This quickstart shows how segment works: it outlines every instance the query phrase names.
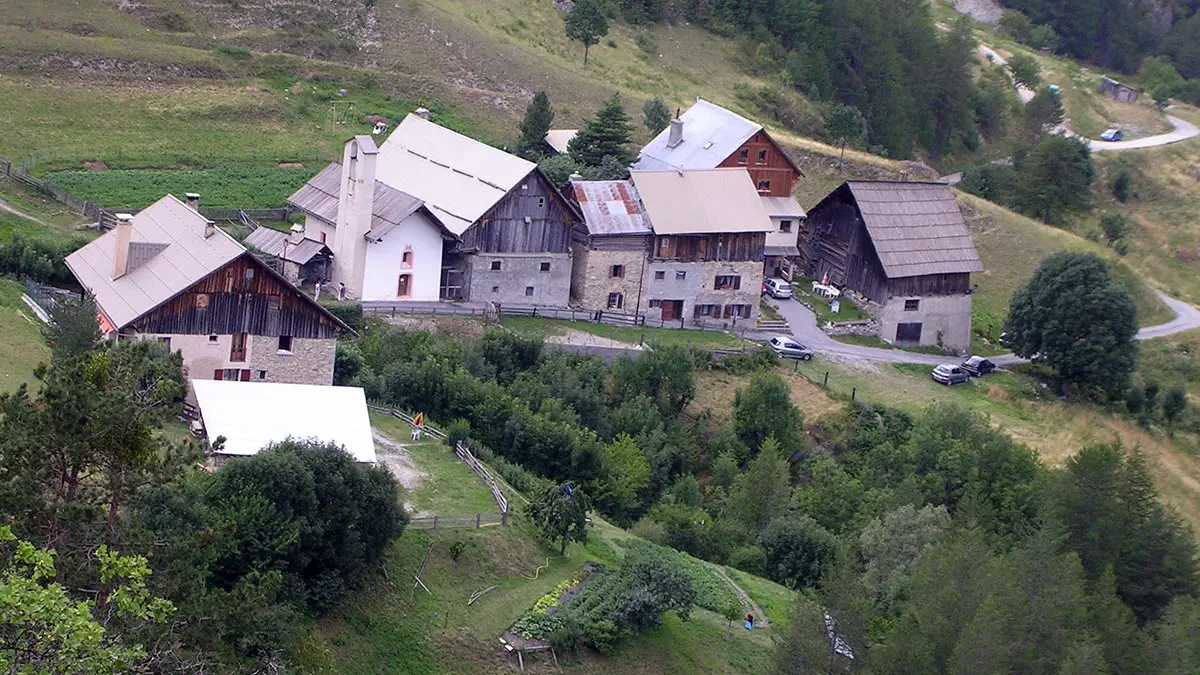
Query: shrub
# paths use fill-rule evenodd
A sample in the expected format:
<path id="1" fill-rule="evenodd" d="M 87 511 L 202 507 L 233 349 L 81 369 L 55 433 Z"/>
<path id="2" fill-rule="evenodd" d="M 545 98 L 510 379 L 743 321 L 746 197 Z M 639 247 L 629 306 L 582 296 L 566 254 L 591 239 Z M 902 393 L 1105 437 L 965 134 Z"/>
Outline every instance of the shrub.
<path id="1" fill-rule="evenodd" d="M 230 56 L 236 59 L 243 60 L 248 60 L 251 56 L 251 52 L 246 48 L 224 44 L 220 44 L 214 49 L 219 53 Z"/>
<path id="2" fill-rule="evenodd" d="M 336 346 L 333 381 L 335 385 L 345 385 L 350 384 L 363 368 L 364 360 L 361 350 L 357 344 L 346 342 L 339 342 Z"/>
<path id="3" fill-rule="evenodd" d="M 734 551 L 730 556 L 729 565 L 748 573 L 756 575 L 762 575 L 765 567 L 765 558 L 763 552 L 758 547 L 742 547 Z"/>
<path id="4" fill-rule="evenodd" d="M 659 52 L 659 48 L 656 40 L 649 32 L 640 32 L 636 35 L 635 42 L 638 48 L 647 56 L 656 56 Z"/>
<path id="5" fill-rule="evenodd" d="M 1112 181 L 1111 188 L 1114 198 L 1123 203 L 1127 202 L 1131 194 L 1132 184 L 1132 174 L 1128 167 L 1121 167 L 1117 172 Z"/>
<path id="6" fill-rule="evenodd" d="M 324 308 L 343 322 L 356 332 L 361 331 L 363 324 L 363 312 L 362 303 L 355 301 L 338 301 L 323 301 L 320 303 Z"/>

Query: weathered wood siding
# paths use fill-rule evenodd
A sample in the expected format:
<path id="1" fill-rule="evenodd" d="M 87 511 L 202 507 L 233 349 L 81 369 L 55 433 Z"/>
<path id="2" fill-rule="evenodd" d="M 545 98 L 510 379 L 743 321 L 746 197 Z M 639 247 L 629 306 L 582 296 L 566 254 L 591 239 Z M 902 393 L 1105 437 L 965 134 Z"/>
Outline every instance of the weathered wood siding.
<path id="1" fill-rule="evenodd" d="M 653 235 L 625 235 L 591 236 L 590 241 L 590 249 L 597 250 L 643 251 L 649 256 L 652 243 Z"/>
<path id="2" fill-rule="evenodd" d="M 827 274 L 834 285 L 855 290 L 880 303 L 888 297 L 888 281 L 863 222 L 847 188 L 843 187 L 836 191 L 811 210 L 805 223 L 806 275 L 814 279 L 822 279 Z"/>
<path id="3" fill-rule="evenodd" d="M 246 253 L 203 279 L 133 324 L 139 332 L 159 334 L 226 335 L 237 333 L 267 336 L 291 336 L 297 338 L 336 338 L 337 326 L 331 317 L 316 307 L 293 287 L 275 276 L 252 254 Z"/>
<path id="4" fill-rule="evenodd" d="M 888 286 L 888 295 L 899 297 L 911 296 L 915 297 L 962 294 L 970 292 L 970 273 L 956 273 L 954 274 L 938 274 L 890 279 Z"/>
<path id="5" fill-rule="evenodd" d="M 790 196 L 800 176 L 781 149 L 765 131 L 761 130 L 721 163 L 719 167 L 742 167 L 747 169 L 757 187 L 762 180 L 770 181 L 769 190 L 760 194 L 785 197 Z M 744 162 L 741 156 L 743 149 L 747 151 Z M 760 152 L 765 152 L 765 158 L 759 159 Z"/>
<path id="6" fill-rule="evenodd" d="M 569 253 L 572 238 L 572 231 L 577 219 L 561 195 L 539 171 L 533 171 L 461 236 L 460 250 L 473 250 L 496 253 Z"/>
<path id="7" fill-rule="evenodd" d="M 651 258 L 656 259 L 666 259 L 684 262 L 733 261 L 762 260 L 763 250 L 765 243 L 765 232 L 749 233 L 700 235 L 679 235 L 655 236 Z"/>

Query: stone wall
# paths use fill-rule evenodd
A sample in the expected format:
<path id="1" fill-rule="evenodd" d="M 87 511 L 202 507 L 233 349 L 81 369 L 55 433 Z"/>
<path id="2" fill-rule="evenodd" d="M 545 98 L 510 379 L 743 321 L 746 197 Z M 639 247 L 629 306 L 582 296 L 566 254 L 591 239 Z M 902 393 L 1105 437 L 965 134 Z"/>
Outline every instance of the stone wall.
<path id="1" fill-rule="evenodd" d="M 468 300 L 475 302 L 490 302 L 515 305 L 534 305 L 567 308 L 571 289 L 572 260 L 568 253 L 479 253 L 467 257 L 470 266 Z M 492 270 L 493 262 L 499 262 L 500 270 Z M 541 270 L 544 264 L 549 264 L 549 270 Z"/>
<path id="2" fill-rule="evenodd" d="M 880 325 L 876 320 L 872 319 L 867 320 L 840 322 L 830 322 L 821 327 L 824 332 L 831 336 L 843 336 L 852 335 L 859 336 L 878 337 L 880 333 Z"/>
<path id="3" fill-rule="evenodd" d="M 647 267 L 645 287 L 647 299 L 659 301 L 683 300 L 683 323 L 719 327 L 734 324 L 732 317 L 727 319 L 722 316 L 695 316 L 696 305 L 713 305 L 723 307 L 730 304 L 750 305 L 751 316 L 747 318 L 739 318 L 736 323 L 754 320 L 759 314 L 759 302 L 763 277 L 763 266 L 761 261 L 726 261 L 689 263 L 667 260 L 652 260 Z M 739 289 L 714 289 L 715 277 L 719 275 L 736 275 L 741 277 Z M 653 307 L 646 310 L 647 315 L 654 320 L 661 316 L 661 308 Z M 662 279 L 655 278 L 657 272 L 663 272 Z"/>
<path id="4" fill-rule="evenodd" d="M 608 304 L 609 293 L 621 293 L 623 297 L 622 311 L 634 313 L 640 295 L 642 312 L 646 307 L 646 302 L 643 271 L 646 266 L 646 254 L 640 251 L 596 250 L 585 250 L 574 260 L 575 268 L 573 297 L 583 309 L 615 311 Z M 613 277 L 611 273 L 614 265 L 624 266 L 624 277 Z"/>
<path id="5" fill-rule="evenodd" d="M 892 297 L 883 306 L 877 317 L 880 323 L 880 337 L 891 344 L 896 342 L 897 325 L 901 323 L 921 323 L 922 328 L 919 346 L 939 346 L 948 351 L 964 355 L 970 348 L 971 316 L 972 299 L 970 295 L 952 295 L 948 296 L 928 296 L 916 298 Z M 918 302 L 917 310 L 905 310 L 905 302 L 912 299 Z"/>

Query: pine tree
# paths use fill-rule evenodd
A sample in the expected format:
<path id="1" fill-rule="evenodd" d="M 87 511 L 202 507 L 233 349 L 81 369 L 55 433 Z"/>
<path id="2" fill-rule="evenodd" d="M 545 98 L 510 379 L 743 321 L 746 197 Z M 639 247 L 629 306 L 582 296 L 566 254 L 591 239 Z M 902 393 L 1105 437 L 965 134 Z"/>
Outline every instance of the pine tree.
<path id="1" fill-rule="evenodd" d="M 1104 661 L 1117 673 L 1149 673 L 1145 643 L 1136 623 L 1134 615 L 1117 594 L 1117 582 L 1111 566 L 1105 568 L 1096 584 L 1095 591 L 1089 599 L 1087 608 L 1089 625 L 1101 649 Z"/>
<path id="2" fill-rule="evenodd" d="M 652 135 L 657 135 L 670 124 L 670 113 L 664 101 L 659 97 L 646 101 L 643 107 L 643 120 L 645 127 L 649 130 Z"/>
<path id="3" fill-rule="evenodd" d="M 544 155 L 545 137 L 552 124 L 555 114 L 545 91 L 538 91 L 527 107 L 519 129 L 521 133 L 516 146 L 517 154 L 534 162 Z"/>
<path id="4" fill-rule="evenodd" d="M 608 34 L 608 23 L 597 0 L 575 0 L 574 9 L 566 15 L 565 24 L 566 35 L 569 39 L 580 41 L 585 46 L 584 66 L 586 66 L 589 47 L 598 43 L 600 38 Z"/>
<path id="5" fill-rule="evenodd" d="M 590 167 L 602 167 L 605 157 L 614 157 L 624 165 L 630 165 L 636 158 L 628 146 L 631 141 L 632 127 L 629 116 L 625 113 L 618 94 L 614 94 L 572 139 L 568 145 L 568 152 L 579 164 Z"/>

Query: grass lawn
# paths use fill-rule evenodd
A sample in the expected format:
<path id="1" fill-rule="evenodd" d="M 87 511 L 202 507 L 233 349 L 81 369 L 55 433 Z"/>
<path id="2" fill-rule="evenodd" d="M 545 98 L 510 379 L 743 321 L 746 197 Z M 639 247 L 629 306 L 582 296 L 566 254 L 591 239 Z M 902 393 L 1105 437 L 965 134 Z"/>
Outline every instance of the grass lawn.
<path id="1" fill-rule="evenodd" d="M 416 510 L 440 516 L 471 515 L 478 513 L 499 513 L 499 508 L 487 487 L 454 453 L 443 441 L 432 438 L 416 442 L 409 441 L 411 427 L 403 421 L 390 416 L 371 412 L 372 425 L 393 441 L 404 445 L 417 468 L 425 473 L 410 500 Z"/>
<path id="2" fill-rule="evenodd" d="M 74 237 L 89 238 L 96 236 L 96 230 L 79 229 L 79 225 L 90 224 L 91 220 L 73 212 L 57 202 L 36 193 L 8 178 L 0 176 L 0 200 L 10 207 L 36 219 L 36 221 L 11 214 L 0 210 L 0 242 L 7 242 L 14 233 L 30 239 L 40 238 L 69 239 Z"/>
<path id="3" fill-rule="evenodd" d="M 0 394 L 14 391 L 22 384 L 32 384 L 36 382 L 32 372 L 38 364 L 49 359 L 49 350 L 42 338 L 41 329 L 43 324 L 21 299 L 23 288 L 21 284 L 9 279 L 0 279 Z"/>
<path id="4" fill-rule="evenodd" d="M 870 318 L 870 314 L 860 309 L 850 300 L 844 299 L 839 302 L 839 312 L 835 314 L 831 309 L 831 300 L 813 293 L 812 286 L 814 280 L 803 276 L 794 278 L 792 283 L 793 297 L 808 307 L 816 313 L 819 325 L 828 322 L 839 322 L 861 320 Z"/>
<path id="5" fill-rule="evenodd" d="M 266 208 L 284 206 L 288 197 L 314 175 L 320 167 L 254 167 L 233 169 L 189 170 L 136 170 L 68 171 L 49 174 L 46 178 L 79 198 L 100 203 L 109 208 L 120 209 L 141 209 L 169 193 L 180 197 L 189 192 L 201 193 L 203 206 L 226 208 Z"/>
<path id="6" fill-rule="evenodd" d="M 682 329 L 670 329 L 651 327 L 629 327 L 587 322 L 576 322 L 519 316 L 506 316 L 501 318 L 501 325 L 520 334 L 543 337 L 565 333 L 568 329 L 589 333 L 600 337 L 631 344 L 643 344 L 681 345 L 703 348 L 715 348 L 734 349 L 744 345 L 745 341 L 730 333 Z"/>
<path id="7" fill-rule="evenodd" d="M 764 298 L 760 300 L 760 311 L 764 320 L 773 321 L 782 320 L 782 315 Z"/>
<path id="8" fill-rule="evenodd" d="M 895 349 L 917 353 L 932 354 L 942 355 L 946 353 L 935 346 L 915 347 L 900 347 L 889 343 L 877 336 L 843 335 L 841 336 L 833 336 L 833 339 L 841 343 L 886 349 Z M 954 360 L 958 357 L 951 355 L 947 355 L 948 360 Z"/>

